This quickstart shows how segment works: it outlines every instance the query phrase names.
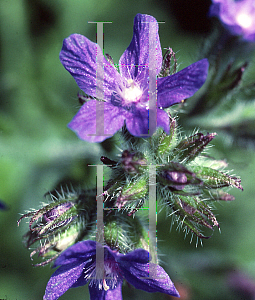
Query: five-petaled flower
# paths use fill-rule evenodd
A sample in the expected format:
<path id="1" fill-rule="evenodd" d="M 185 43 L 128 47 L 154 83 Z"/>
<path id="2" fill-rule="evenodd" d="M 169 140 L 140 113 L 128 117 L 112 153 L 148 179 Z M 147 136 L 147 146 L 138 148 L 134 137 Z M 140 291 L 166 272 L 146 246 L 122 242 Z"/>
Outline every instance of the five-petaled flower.
<path id="1" fill-rule="evenodd" d="M 47 285 L 43 300 L 52 300 L 57 299 L 62 295 L 70 288 L 82 286 L 89 283 L 90 300 L 122 300 L 122 283 L 124 278 L 136 288 L 149 292 L 159 292 L 179 297 L 179 294 L 171 280 L 163 268 L 158 265 L 149 262 L 149 253 L 143 249 L 138 249 L 124 255 L 112 250 L 106 246 L 103 248 L 104 254 L 104 260 L 102 268 L 99 273 L 96 268 L 97 265 L 96 258 L 97 245 L 102 246 L 94 241 L 87 240 L 77 243 L 66 250 L 56 259 L 53 267 L 60 266 L 51 277 Z M 149 271 L 149 267 L 153 269 L 152 277 Z M 101 278 L 96 277 L 100 274 Z"/>
<path id="2" fill-rule="evenodd" d="M 68 126 L 82 139 L 91 142 L 100 142 L 113 135 L 126 123 L 127 130 L 134 136 L 143 137 L 153 134 L 157 127 L 161 127 L 169 134 L 169 116 L 163 109 L 179 103 L 183 100 L 192 96 L 205 82 L 208 70 L 208 59 L 201 60 L 170 76 L 157 78 L 162 66 L 162 54 L 158 31 L 158 23 L 154 17 L 147 15 L 137 14 L 134 20 L 133 39 L 119 60 L 119 73 L 114 65 L 105 59 L 99 46 L 80 34 L 73 34 L 64 40 L 62 49 L 60 53 L 60 59 L 65 68 L 71 73 L 80 88 L 91 97 L 100 98 L 103 109 L 97 105 L 98 99 L 93 99 L 83 104 L 79 111 Z M 103 124 L 98 132 L 99 124 Z"/>
<path id="3" fill-rule="evenodd" d="M 255 41 L 255 4 L 254 0 L 213 0 L 213 3 L 210 9 L 210 15 L 219 17 L 225 26 L 235 35 L 242 35 L 245 40 L 251 41 Z"/>

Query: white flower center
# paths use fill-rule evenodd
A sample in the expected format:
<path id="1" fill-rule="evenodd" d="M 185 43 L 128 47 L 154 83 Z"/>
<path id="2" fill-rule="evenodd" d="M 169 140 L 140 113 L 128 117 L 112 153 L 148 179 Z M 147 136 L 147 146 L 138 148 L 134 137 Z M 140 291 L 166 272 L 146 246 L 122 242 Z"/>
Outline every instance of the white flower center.
<path id="1" fill-rule="evenodd" d="M 243 13 L 241 13 L 237 15 L 236 20 L 237 22 L 242 28 L 247 29 L 250 27 L 251 27 L 252 23 L 252 18 L 249 14 Z"/>
<path id="2" fill-rule="evenodd" d="M 130 79 L 126 82 L 128 82 L 128 87 L 125 88 L 123 96 L 125 103 L 125 104 L 129 104 L 135 102 L 135 103 L 139 101 L 143 93 L 141 89 L 136 85 L 135 84 L 134 80 Z"/>

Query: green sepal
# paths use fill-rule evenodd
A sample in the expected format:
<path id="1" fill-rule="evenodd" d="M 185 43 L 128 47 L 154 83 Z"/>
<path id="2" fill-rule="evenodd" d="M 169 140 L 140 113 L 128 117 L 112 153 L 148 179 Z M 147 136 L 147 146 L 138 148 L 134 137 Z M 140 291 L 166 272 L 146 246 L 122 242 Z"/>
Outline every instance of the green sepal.
<path id="1" fill-rule="evenodd" d="M 198 237 L 203 238 L 210 238 L 202 234 L 201 227 L 202 226 L 206 227 L 212 230 L 214 226 L 220 227 L 214 215 L 211 211 L 208 205 L 207 205 L 197 197 L 179 196 L 181 195 L 175 196 L 177 195 L 173 196 L 173 201 L 170 205 L 175 214 L 179 216 L 184 224 L 186 225 L 188 229 L 195 233 Z"/>
<path id="2" fill-rule="evenodd" d="M 125 150 L 122 153 L 122 158 L 121 156 L 120 164 L 123 169 L 126 173 L 131 175 L 140 174 L 144 172 L 144 168 L 146 168 L 147 162 L 144 156 L 141 152 Z"/>
<path id="3" fill-rule="evenodd" d="M 42 235 L 49 230 L 55 229 L 58 230 L 56 229 L 63 226 L 58 225 L 66 221 L 68 223 L 64 225 L 64 227 L 66 226 L 77 217 L 79 212 L 78 211 L 76 206 L 71 206 L 67 211 L 60 215 L 50 222 L 49 222 L 43 226 L 41 230 L 38 231 L 39 236 L 40 235 Z M 36 227 L 31 230 L 38 230 L 37 227 Z M 63 203 L 65 203 L 64 201 Z"/>
<path id="4" fill-rule="evenodd" d="M 115 205 L 118 209 L 123 209 L 129 211 L 130 214 L 132 214 L 139 208 L 143 205 L 145 199 L 148 195 L 149 190 L 148 181 L 148 176 L 144 174 L 144 175 L 140 176 L 136 178 L 131 182 L 130 182 L 123 186 L 116 200 Z"/>
<path id="5" fill-rule="evenodd" d="M 116 211 L 112 211 L 106 219 L 104 227 L 104 236 L 105 242 L 109 247 L 113 249 L 117 249 L 121 253 L 126 253 L 134 250 L 139 248 L 143 248 L 147 250 L 146 244 L 148 248 L 148 231 L 142 224 L 137 215 L 135 218 L 131 218 L 125 214 L 121 212 Z"/>
<path id="6" fill-rule="evenodd" d="M 216 135 L 216 133 L 212 133 L 205 135 L 201 133 L 197 133 L 197 134 L 191 136 L 187 138 L 182 140 L 173 150 L 172 157 L 177 157 L 179 161 L 187 163 L 191 161 L 200 154 L 202 153 L 202 152 L 208 144 Z"/>
<path id="7" fill-rule="evenodd" d="M 172 147 L 171 147 L 174 140 L 175 135 L 176 131 L 176 123 L 175 119 L 170 117 L 170 129 L 169 127 L 170 132 L 168 136 L 164 131 L 161 135 L 160 135 L 158 143 L 158 147 L 157 152 L 158 154 L 163 156 L 169 153 L 170 152 Z"/>
<path id="8" fill-rule="evenodd" d="M 231 201 L 235 200 L 235 197 L 232 195 L 220 189 L 214 190 L 216 189 L 204 189 L 203 192 L 204 196 L 209 198 L 210 200 L 219 201 Z"/>
<path id="9" fill-rule="evenodd" d="M 238 188 L 239 189 L 243 190 L 240 179 L 232 176 L 230 176 L 222 172 L 208 167 L 198 166 L 192 166 L 192 168 L 191 168 L 196 175 L 196 176 L 202 180 L 203 180 L 204 184 L 206 187 L 215 189 L 225 187 L 229 187 L 229 186 Z"/>
<path id="10" fill-rule="evenodd" d="M 136 178 L 133 182 L 129 183 L 123 187 L 122 194 L 122 196 L 127 197 L 131 199 L 136 200 L 145 197 L 148 192 L 148 177 L 146 176 L 142 176 L 137 179 Z"/>

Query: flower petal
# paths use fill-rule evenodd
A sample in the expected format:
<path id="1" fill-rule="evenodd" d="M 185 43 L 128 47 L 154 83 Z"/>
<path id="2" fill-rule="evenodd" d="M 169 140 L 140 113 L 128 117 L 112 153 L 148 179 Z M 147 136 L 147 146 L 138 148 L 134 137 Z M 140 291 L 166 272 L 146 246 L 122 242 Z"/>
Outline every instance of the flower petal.
<path id="1" fill-rule="evenodd" d="M 53 267 L 55 267 L 70 264 L 76 264 L 80 262 L 82 262 L 86 263 L 86 260 L 90 259 L 93 255 L 96 255 L 96 242 L 94 241 L 89 240 L 85 241 L 82 241 L 75 244 L 67 249 L 61 253 L 59 257 L 55 260 Z"/>
<path id="2" fill-rule="evenodd" d="M 177 103 L 179 103 L 183 100 L 192 96 L 198 91 L 205 82 L 207 77 L 208 70 L 209 64 L 207 59 L 203 59 L 199 61 L 172 75 L 166 77 L 158 78 L 157 82 L 158 84 L 158 99 L 157 97 L 159 107 L 166 108 L 171 106 Z"/>
<path id="3" fill-rule="evenodd" d="M 133 135 L 139 137 L 148 137 L 149 135 L 149 118 L 148 110 L 144 109 L 142 110 L 137 110 L 129 116 L 126 120 L 126 125 L 129 132 Z M 151 135 L 154 133 L 152 132 L 150 135 Z"/>
<path id="4" fill-rule="evenodd" d="M 81 275 L 83 272 L 83 270 L 85 263 L 82 263 L 78 264 L 70 264 L 62 266 L 54 272 L 49 281 L 46 288 L 45 293 L 43 300 L 53 300 L 57 299 L 67 291 L 74 284 Z M 84 286 L 87 282 L 84 278 Z"/>
<path id="5" fill-rule="evenodd" d="M 106 102 L 100 102 L 96 100 L 91 100 L 83 105 L 73 119 L 67 126 L 76 133 L 80 139 L 85 140 L 91 142 L 101 142 L 115 134 L 123 125 L 124 123 L 126 113 L 124 109 Z M 100 114 L 100 110 L 103 112 Z M 97 116 L 97 111 L 99 113 Z M 98 129 L 98 132 L 95 130 Z"/>
<path id="6" fill-rule="evenodd" d="M 100 290 L 97 285 L 93 284 L 94 285 L 89 285 L 90 299 L 91 300 L 122 300 L 122 282 L 120 282 L 115 289 L 108 289 L 107 291 L 103 289 Z"/>
<path id="7" fill-rule="evenodd" d="M 157 109 L 156 117 L 157 121 L 156 127 L 155 124 L 155 119 L 152 117 L 151 121 L 149 118 L 149 110 L 143 110 L 137 110 L 131 115 L 126 118 L 126 124 L 127 128 L 131 134 L 135 136 L 140 137 L 146 138 L 150 136 L 155 132 L 157 126 L 158 127 L 162 127 L 166 133 L 169 133 L 169 117 L 166 112 L 160 109 Z M 151 122 L 151 128 L 149 122 Z"/>
<path id="8" fill-rule="evenodd" d="M 118 254 L 116 260 L 118 262 L 130 261 L 134 262 L 145 263 L 145 264 L 149 262 L 150 257 L 149 256 L 149 252 L 143 249 L 137 249 L 133 251 L 126 254 Z"/>
<path id="9" fill-rule="evenodd" d="M 63 65 L 70 73 L 74 78 L 80 88 L 87 94 L 94 97 L 98 97 L 97 92 L 105 96 L 102 98 L 107 101 L 111 100 L 112 91 L 116 91 L 116 87 L 121 79 L 120 75 L 117 71 L 114 66 L 109 63 L 104 57 L 102 51 L 99 46 L 80 34 L 72 34 L 63 41 L 63 46 L 60 55 L 60 60 Z M 104 66 L 103 73 L 98 72 L 100 67 L 98 61 Z"/>
<path id="10" fill-rule="evenodd" d="M 130 262 L 126 261 L 120 261 L 119 265 L 123 273 L 126 280 L 136 288 L 141 289 L 148 292 L 159 292 L 167 294 L 174 296 L 179 297 L 179 294 L 170 278 L 163 268 L 155 264 L 151 263 L 143 264 L 145 263 L 139 263 L 131 261 Z M 149 266 L 153 268 L 155 274 L 149 277 Z"/>
<path id="11" fill-rule="evenodd" d="M 169 134 L 170 128 L 170 120 L 168 114 L 164 110 L 158 109 L 157 112 L 157 127 L 162 127 L 164 131 L 168 134 Z"/>
<path id="12" fill-rule="evenodd" d="M 147 15 L 137 14 L 134 20 L 133 35 L 132 41 L 121 57 L 119 61 L 119 66 L 121 74 L 127 79 L 136 79 L 136 81 L 140 83 L 140 87 L 144 88 L 144 89 L 148 87 L 149 66 L 151 70 L 155 70 L 155 75 L 159 74 L 162 64 L 162 54 L 160 42 L 158 32 L 158 24 L 155 18 L 151 16 Z"/>

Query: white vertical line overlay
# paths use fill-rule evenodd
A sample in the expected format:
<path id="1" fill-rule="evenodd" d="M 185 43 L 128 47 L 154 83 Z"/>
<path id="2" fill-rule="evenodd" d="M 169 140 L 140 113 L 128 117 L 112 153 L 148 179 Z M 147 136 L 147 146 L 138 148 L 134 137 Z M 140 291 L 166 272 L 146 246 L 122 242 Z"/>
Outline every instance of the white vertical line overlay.
<path id="1" fill-rule="evenodd" d="M 156 40 L 155 38 L 157 34 L 157 23 L 155 22 L 150 22 L 149 25 L 149 136 L 150 136 L 156 131 L 157 123 L 157 90 L 156 92 L 157 86 L 157 80 L 156 63 L 157 57 L 155 57 L 156 44 Z"/>
<path id="2" fill-rule="evenodd" d="M 90 23 L 96 23 L 97 25 L 97 50 L 96 57 L 97 61 L 96 80 L 96 98 L 102 100 L 104 99 L 104 48 L 103 27 L 104 23 L 113 23 L 111 22 L 87 22 Z M 90 134 L 88 135 L 95 136 L 108 136 L 110 135 L 105 135 L 104 128 L 104 102 L 102 101 L 97 101 L 96 104 L 96 134 Z"/>
<path id="3" fill-rule="evenodd" d="M 97 80 L 96 85 L 97 88 L 96 93 L 96 97 L 99 99 L 104 99 L 104 56 L 98 54 L 100 53 L 101 54 L 100 47 L 104 52 L 103 43 L 103 23 L 99 22 L 97 22 L 97 72 L 96 76 Z M 96 104 L 96 136 L 99 136 L 104 135 L 104 102 L 102 101 L 97 101 Z"/>
<path id="4" fill-rule="evenodd" d="M 104 201 L 103 192 L 103 165 L 96 165 L 97 169 L 97 198 L 96 196 L 97 204 L 97 219 L 96 240 L 96 279 L 104 279 L 104 250 L 103 246 L 104 242 L 104 231 L 103 214 L 104 206 L 103 199 Z"/>
<path id="5" fill-rule="evenodd" d="M 150 254 L 153 258 L 155 264 L 149 262 L 149 278 L 156 278 L 157 274 L 157 266 L 156 268 L 157 260 L 157 248 L 156 225 L 157 221 L 156 202 L 156 165 L 149 165 L 149 252 Z"/>

